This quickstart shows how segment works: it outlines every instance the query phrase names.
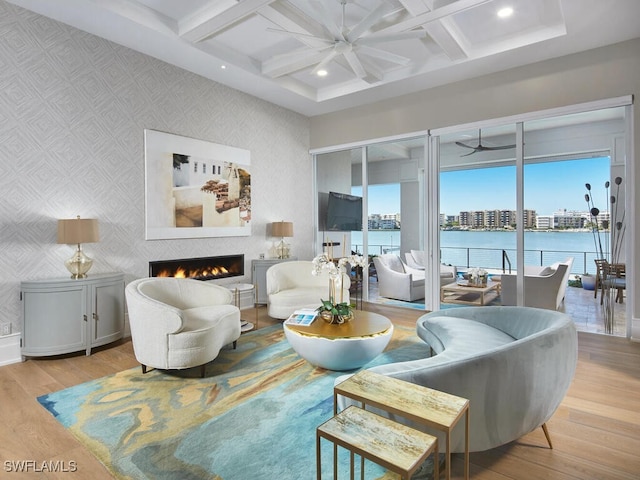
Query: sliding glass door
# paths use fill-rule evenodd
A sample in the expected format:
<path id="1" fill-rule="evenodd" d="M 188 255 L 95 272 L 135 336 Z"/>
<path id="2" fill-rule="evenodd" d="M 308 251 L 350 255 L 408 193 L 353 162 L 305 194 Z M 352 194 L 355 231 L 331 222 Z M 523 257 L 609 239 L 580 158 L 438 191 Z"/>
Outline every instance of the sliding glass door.
<path id="1" fill-rule="evenodd" d="M 560 277 L 560 272 L 550 273 L 559 269 L 565 269 L 559 288 L 555 288 L 555 279 L 549 278 L 546 282 L 550 289 L 535 289 L 535 299 L 531 289 L 524 288 L 525 305 L 534 303 L 538 306 L 555 307 L 570 314 L 587 331 L 622 335 L 626 334 L 625 291 L 616 292 L 611 306 L 605 306 L 597 268 L 602 260 L 618 265 L 623 272 L 625 263 L 624 239 L 615 226 L 624 216 L 624 188 L 617 188 L 615 179 L 624 177 L 624 154 L 619 147 L 625 135 L 625 107 L 616 107 L 525 122 L 523 184 L 525 204 L 535 221 L 527 231 L 524 244 L 526 264 L 529 273 L 538 277 L 548 275 Z"/>
<path id="2" fill-rule="evenodd" d="M 458 268 L 458 286 L 466 286 L 478 274 L 487 274 L 489 291 L 441 286 L 441 309 L 455 304 L 524 305 L 569 312 L 584 330 L 626 335 L 624 219 L 625 106 L 547 117 L 508 125 L 478 124 L 471 127 L 444 129 L 434 132 L 432 142 L 436 145 L 439 180 L 439 239 L 442 265 L 451 264 Z M 601 258 L 617 265 L 622 273 L 616 273 L 620 287 L 602 300 L 602 284 L 598 278 L 598 262 Z M 600 304 L 613 303 L 614 317 L 607 319 L 608 312 Z M 591 288 L 588 294 L 584 293 L 582 279 L 586 288 Z M 590 280 L 596 280 L 599 286 L 593 287 Z"/>
<path id="3" fill-rule="evenodd" d="M 426 135 L 360 145 L 333 151 L 314 152 L 317 196 L 317 251 L 329 250 L 335 258 L 354 251 L 368 256 L 371 264 L 362 289 L 365 300 L 428 310 L 451 307 L 460 304 L 485 305 L 532 305 L 569 312 L 581 329 L 629 336 L 628 307 L 625 284 L 627 255 L 626 248 L 625 191 L 630 123 L 631 98 L 621 98 L 521 116 L 433 130 L 430 137 Z M 413 277 L 424 281 L 422 294 L 407 297 L 385 289 L 373 258 L 391 254 L 398 268 L 413 272 Z M 357 228 L 327 225 L 327 200 L 332 191 L 362 199 L 362 217 Z M 614 298 L 602 294 L 597 259 L 619 264 Z M 562 264 L 567 264 L 558 288 L 536 287 Z M 611 328 L 605 328 L 601 304 L 612 303 L 616 318 Z M 482 276 L 479 286 L 469 287 L 470 280 Z"/>
<path id="4" fill-rule="evenodd" d="M 515 139 L 514 126 L 502 126 L 468 130 L 440 136 L 440 203 L 441 231 L 440 238 L 441 260 L 444 265 L 452 264 L 458 266 L 461 274 L 475 268 L 482 268 L 493 274 L 508 272 L 515 262 L 516 194 Z"/>
<path id="5" fill-rule="evenodd" d="M 367 301 L 424 309 L 424 280 L 420 285 L 420 293 L 413 292 L 410 296 L 386 287 L 393 279 L 376 270 L 374 258 L 384 256 L 388 259 L 397 259 L 395 266 L 401 268 L 412 250 L 423 251 L 424 220 L 424 195 L 422 179 L 424 174 L 426 136 L 370 144 L 366 146 L 315 155 L 316 171 L 316 183 L 318 194 L 318 245 L 334 257 L 355 253 L 366 255 L 371 265 L 366 273 L 362 293 Z M 329 220 L 327 206 L 333 191 L 362 200 L 362 219 L 360 228 L 346 228 Z M 424 277 L 424 265 L 416 266 L 418 276 Z"/>

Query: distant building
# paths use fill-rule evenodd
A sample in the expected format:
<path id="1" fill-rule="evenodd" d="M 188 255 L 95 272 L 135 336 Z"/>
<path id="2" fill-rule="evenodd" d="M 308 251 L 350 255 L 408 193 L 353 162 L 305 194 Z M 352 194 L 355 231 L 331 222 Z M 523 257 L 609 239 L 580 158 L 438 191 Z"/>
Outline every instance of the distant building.
<path id="1" fill-rule="evenodd" d="M 524 228 L 529 229 L 535 228 L 536 226 L 536 221 L 537 215 L 535 210 L 529 210 L 525 209 L 523 212 L 524 216 Z"/>
<path id="2" fill-rule="evenodd" d="M 379 221 L 379 229 L 400 229 L 400 214 L 381 214 Z"/>
<path id="3" fill-rule="evenodd" d="M 590 221 L 588 218 L 588 212 L 568 211 L 564 208 L 553 213 L 553 228 L 567 229 L 568 228 L 582 228 Z"/>
<path id="4" fill-rule="evenodd" d="M 543 216 L 541 215 L 536 217 L 536 228 L 542 230 L 546 230 L 553 229 L 554 227 L 554 217 L 553 215 Z"/>
<path id="5" fill-rule="evenodd" d="M 484 210 L 482 211 L 461 211 L 459 215 L 458 222 L 461 227 L 480 228 L 496 229 L 513 227 L 517 224 L 517 215 L 515 210 Z M 524 210 L 524 224 L 525 228 L 535 228 L 537 214 L 535 210 Z M 447 223 L 452 224 L 454 220 L 449 221 L 448 218 Z"/>
<path id="6" fill-rule="evenodd" d="M 394 214 L 372 214 L 368 216 L 368 228 L 372 230 L 385 229 L 399 229 L 401 224 L 400 219 L 401 217 L 399 213 Z"/>
<path id="7" fill-rule="evenodd" d="M 372 214 L 368 216 L 368 229 L 371 230 L 376 230 L 380 228 L 380 214 Z"/>

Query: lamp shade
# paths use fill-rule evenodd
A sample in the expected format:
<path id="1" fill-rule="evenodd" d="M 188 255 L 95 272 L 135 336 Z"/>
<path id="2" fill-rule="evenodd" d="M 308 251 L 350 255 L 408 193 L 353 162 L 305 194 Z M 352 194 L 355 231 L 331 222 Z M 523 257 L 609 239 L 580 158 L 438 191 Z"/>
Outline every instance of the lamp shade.
<path id="1" fill-rule="evenodd" d="M 97 219 L 81 219 L 79 216 L 75 219 L 62 219 L 58 220 L 58 225 L 57 244 L 77 244 L 99 242 L 99 232 Z"/>
<path id="2" fill-rule="evenodd" d="M 274 222 L 271 224 L 272 232 L 272 236 L 277 237 L 293 237 L 293 222 L 286 222 L 282 221 L 280 222 Z"/>

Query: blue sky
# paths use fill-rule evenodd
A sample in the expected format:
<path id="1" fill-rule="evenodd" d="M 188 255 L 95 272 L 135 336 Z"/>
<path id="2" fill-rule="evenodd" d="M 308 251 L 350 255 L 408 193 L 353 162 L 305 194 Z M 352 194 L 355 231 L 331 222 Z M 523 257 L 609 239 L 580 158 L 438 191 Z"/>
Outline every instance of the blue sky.
<path id="1" fill-rule="evenodd" d="M 586 192 L 585 183 L 591 183 L 596 205 L 603 211 L 606 207 L 606 192 L 604 185 L 609 176 L 609 157 L 600 157 L 587 159 L 534 164 L 525 166 L 525 208 L 535 210 L 540 215 L 549 215 L 560 209 L 586 211 L 587 207 L 584 198 Z M 441 213 L 456 215 L 462 210 L 515 209 L 515 166 L 445 172 L 441 176 Z M 396 213 L 400 211 L 400 186 L 396 184 L 371 186 L 369 196 L 369 213 Z M 354 195 L 362 195 L 361 188 L 353 189 Z"/>

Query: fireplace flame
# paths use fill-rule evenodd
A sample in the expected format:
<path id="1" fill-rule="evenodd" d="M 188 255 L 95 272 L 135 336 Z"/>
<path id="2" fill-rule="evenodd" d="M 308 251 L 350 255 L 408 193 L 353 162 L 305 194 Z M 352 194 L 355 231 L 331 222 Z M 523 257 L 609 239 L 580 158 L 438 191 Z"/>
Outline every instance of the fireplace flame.
<path id="1" fill-rule="evenodd" d="M 178 267 L 174 270 L 165 269 L 158 272 L 156 276 L 161 277 L 188 278 L 205 278 L 222 276 L 230 274 L 227 268 L 220 266 L 210 267 L 205 268 L 188 270 L 183 267 Z"/>

